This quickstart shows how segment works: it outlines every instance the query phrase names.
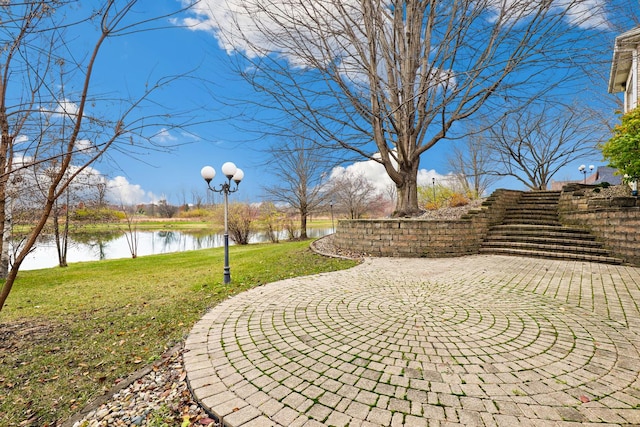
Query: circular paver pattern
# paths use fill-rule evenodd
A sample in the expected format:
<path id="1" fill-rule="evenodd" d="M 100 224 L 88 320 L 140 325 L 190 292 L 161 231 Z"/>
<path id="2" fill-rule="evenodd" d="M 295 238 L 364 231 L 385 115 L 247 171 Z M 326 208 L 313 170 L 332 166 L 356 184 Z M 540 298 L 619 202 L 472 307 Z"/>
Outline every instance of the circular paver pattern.
<path id="1" fill-rule="evenodd" d="M 602 303 L 631 307 L 623 318 L 639 317 L 628 302 L 597 302 L 588 309 L 570 304 L 558 295 L 572 294 L 563 287 L 575 285 L 579 274 L 581 293 L 596 273 L 602 275 L 603 267 L 589 264 L 502 257 L 477 256 L 442 260 L 370 259 L 354 269 L 273 283 L 236 296 L 212 309 L 194 328 L 186 344 L 185 366 L 193 393 L 205 408 L 231 426 L 295 426 L 330 425 L 427 426 L 447 422 L 471 425 L 555 425 L 559 421 L 621 425 L 640 423 L 640 340 L 637 334 L 619 320 L 598 314 L 607 310 Z M 640 277 L 638 269 L 611 266 L 611 274 L 619 276 L 619 268 L 632 277 Z M 624 299 L 624 293 L 610 288 L 605 294 Z"/>

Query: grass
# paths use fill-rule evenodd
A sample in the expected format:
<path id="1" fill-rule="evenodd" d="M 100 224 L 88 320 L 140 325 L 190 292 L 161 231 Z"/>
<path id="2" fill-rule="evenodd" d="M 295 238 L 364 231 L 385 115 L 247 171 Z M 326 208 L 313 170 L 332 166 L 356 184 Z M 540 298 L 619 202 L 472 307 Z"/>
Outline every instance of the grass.
<path id="1" fill-rule="evenodd" d="M 160 218 L 137 218 L 134 224 L 137 229 L 141 231 L 148 230 L 203 230 L 217 232 L 223 232 L 223 224 L 218 220 L 214 218 L 182 218 L 166 219 Z M 118 222 L 73 222 L 74 230 L 78 232 L 112 232 L 115 230 L 126 229 L 128 224 L 124 221 Z M 337 218 L 332 223 L 331 219 L 325 218 L 314 218 L 307 221 L 307 228 L 329 228 L 337 224 Z M 266 229 L 266 225 L 262 221 L 258 220 L 252 223 L 252 230 L 257 231 L 262 231 Z M 28 229 L 23 226 L 19 231 L 24 231 Z M 298 221 L 293 222 L 298 226 Z"/>
<path id="2" fill-rule="evenodd" d="M 354 262 L 321 257 L 310 252 L 308 241 L 230 247 L 232 283 L 226 286 L 222 282 L 223 252 L 221 248 L 127 259 L 72 264 L 68 267 L 21 272 L 12 292 L 0 316 L 0 425 L 53 425 L 78 411 L 89 401 L 108 390 L 117 381 L 160 357 L 165 350 L 184 339 L 193 325 L 207 309 L 233 294 L 280 279 L 352 267 Z"/>

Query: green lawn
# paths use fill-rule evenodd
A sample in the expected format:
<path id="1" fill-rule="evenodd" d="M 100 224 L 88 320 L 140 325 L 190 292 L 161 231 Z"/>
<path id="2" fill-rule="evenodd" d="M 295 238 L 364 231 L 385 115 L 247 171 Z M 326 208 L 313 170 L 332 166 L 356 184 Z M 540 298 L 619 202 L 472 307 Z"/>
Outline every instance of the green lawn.
<path id="1" fill-rule="evenodd" d="M 229 296 L 256 286 L 286 278 L 352 267 L 356 262 L 321 257 L 310 252 L 308 241 L 230 247 L 232 284 L 222 285 L 223 248 L 125 259 L 71 264 L 68 268 L 56 268 L 21 272 L 12 292 L 0 316 L 0 425 L 46 425 L 67 418 L 110 387 L 119 379 L 154 361 L 168 348 L 184 339 L 193 325 L 207 309 Z"/>

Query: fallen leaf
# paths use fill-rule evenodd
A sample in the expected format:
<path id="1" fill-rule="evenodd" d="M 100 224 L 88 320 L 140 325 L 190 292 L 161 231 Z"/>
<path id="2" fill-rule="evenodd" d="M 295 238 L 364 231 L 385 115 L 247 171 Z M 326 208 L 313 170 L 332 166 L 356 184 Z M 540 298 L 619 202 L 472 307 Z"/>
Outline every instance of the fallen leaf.
<path id="1" fill-rule="evenodd" d="M 582 403 L 586 403 L 590 402 L 590 401 L 589 397 L 585 396 L 586 395 L 582 395 L 580 396 L 580 400 Z"/>

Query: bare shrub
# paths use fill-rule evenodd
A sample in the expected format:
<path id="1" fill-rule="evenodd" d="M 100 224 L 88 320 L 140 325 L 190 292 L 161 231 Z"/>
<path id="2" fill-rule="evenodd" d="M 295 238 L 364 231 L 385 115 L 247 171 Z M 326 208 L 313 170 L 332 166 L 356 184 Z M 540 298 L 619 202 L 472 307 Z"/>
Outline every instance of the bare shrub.
<path id="1" fill-rule="evenodd" d="M 258 209 L 246 203 L 233 203 L 229 205 L 228 218 L 228 229 L 231 240 L 237 244 L 244 245 L 248 244 L 252 233 L 252 224 L 258 216 Z"/>

